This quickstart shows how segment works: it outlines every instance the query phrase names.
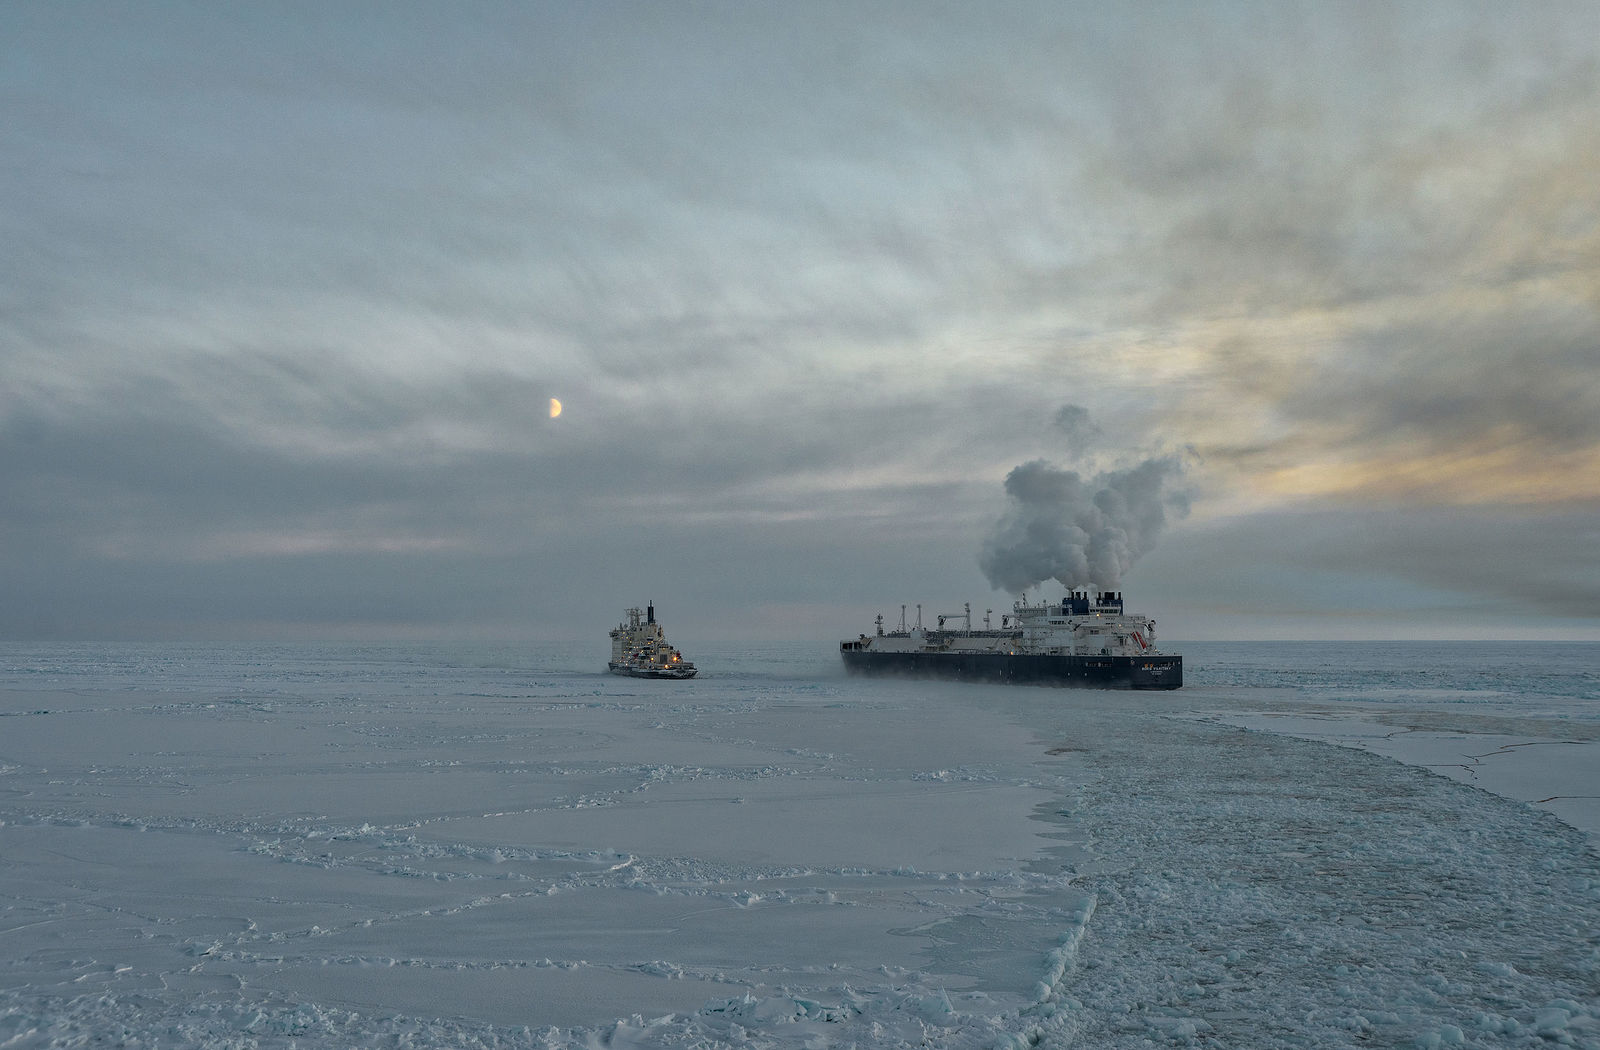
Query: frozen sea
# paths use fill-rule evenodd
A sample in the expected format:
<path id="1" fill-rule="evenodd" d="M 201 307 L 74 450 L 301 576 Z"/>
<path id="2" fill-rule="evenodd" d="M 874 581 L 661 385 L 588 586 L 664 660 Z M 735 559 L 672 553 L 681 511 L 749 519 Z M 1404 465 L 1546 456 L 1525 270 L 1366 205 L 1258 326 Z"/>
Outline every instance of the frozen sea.
<path id="1" fill-rule="evenodd" d="M 1600 1046 L 1600 644 L 1184 644 L 1188 687 L 1173 693 L 1125 693 L 846 678 L 827 642 L 776 647 L 690 646 L 702 676 L 690 682 L 645 682 L 603 674 L 604 644 L 536 647 L 0 644 L 0 1049 L 44 1047 L 1026 1047 Z"/>

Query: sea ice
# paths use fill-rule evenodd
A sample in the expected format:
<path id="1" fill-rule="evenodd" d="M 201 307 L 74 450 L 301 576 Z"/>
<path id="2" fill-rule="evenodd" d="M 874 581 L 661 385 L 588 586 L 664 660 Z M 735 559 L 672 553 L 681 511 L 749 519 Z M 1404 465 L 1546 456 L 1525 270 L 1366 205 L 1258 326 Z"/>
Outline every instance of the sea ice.
<path id="1" fill-rule="evenodd" d="M 562 663 L 458 662 L 405 650 L 217 651 L 93 650 L 94 673 L 55 653 L 46 674 L 13 648 L 0 685 L 0 1048 L 86 1045 L 676 1047 L 1370 1046 L 1600 1045 L 1600 871 L 1591 841 L 1545 812 L 1486 790 L 1485 767 L 1538 760 L 1518 740 L 1575 740 L 1564 775 L 1585 762 L 1595 719 L 1570 709 L 1564 734 L 1469 734 L 1527 714 L 1476 706 L 1453 723 L 1413 697 L 1347 706 L 1219 686 L 1152 695 L 848 680 L 830 664 L 778 674 L 757 666 L 717 673 L 714 652 L 693 683 L 637 683 Z M 1475 786 L 1429 760 L 1433 743 L 1485 753 Z"/>

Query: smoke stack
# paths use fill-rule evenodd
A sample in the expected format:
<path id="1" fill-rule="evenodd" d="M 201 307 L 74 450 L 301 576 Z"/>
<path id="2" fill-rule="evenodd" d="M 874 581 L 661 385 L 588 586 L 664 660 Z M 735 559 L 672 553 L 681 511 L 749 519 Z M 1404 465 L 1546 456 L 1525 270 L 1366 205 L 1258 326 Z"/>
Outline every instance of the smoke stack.
<path id="1" fill-rule="evenodd" d="M 655 624 L 655 618 L 653 600 L 647 603 L 647 624 Z"/>

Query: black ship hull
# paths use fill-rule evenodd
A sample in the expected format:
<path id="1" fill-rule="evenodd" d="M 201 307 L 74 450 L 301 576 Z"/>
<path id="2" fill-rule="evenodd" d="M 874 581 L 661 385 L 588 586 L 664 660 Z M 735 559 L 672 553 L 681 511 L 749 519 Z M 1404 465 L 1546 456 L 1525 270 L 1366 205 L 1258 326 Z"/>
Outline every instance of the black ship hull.
<path id="1" fill-rule="evenodd" d="M 610 663 L 607 669 L 612 673 L 631 677 L 651 679 L 681 680 L 693 678 L 698 673 L 696 668 L 671 668 L 639 667 L 622 664 Z"/>
<path id="2" fill-rule="evenodd" d="M 842 648 L 841 655 L 847 671 L 855 674 L 954 679 L 965 681 L 1113 689 L 1176 689 L 1182 686 L 1182 655 L 1112 656 L 1031 655 L 996 653 L 964 653 L 890 652 Z"/>

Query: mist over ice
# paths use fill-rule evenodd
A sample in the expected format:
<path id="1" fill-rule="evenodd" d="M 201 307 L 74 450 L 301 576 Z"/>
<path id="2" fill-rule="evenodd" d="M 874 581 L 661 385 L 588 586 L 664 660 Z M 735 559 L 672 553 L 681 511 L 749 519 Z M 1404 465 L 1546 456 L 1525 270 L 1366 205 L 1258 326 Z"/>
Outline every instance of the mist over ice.
<path id="1" fill-rule="evenodd" d="M 1089 478 L 1041 459 L 1020 464 L 1007 475 L 1004 486 L 1010 504 L 985 543 L 979 563 L 994 588 L 1016 594 L 1052 578 L 1068 588 L 1095 586 L 1113 590 L 1140 556 L 1152 549 L 1170 514 L 1182 519 L 1189 511 L 1189 494 L 1183 483 L 1185 465 L 1178 454 L 1149 458 L 1129 469 L 1102 471 Z"/>

